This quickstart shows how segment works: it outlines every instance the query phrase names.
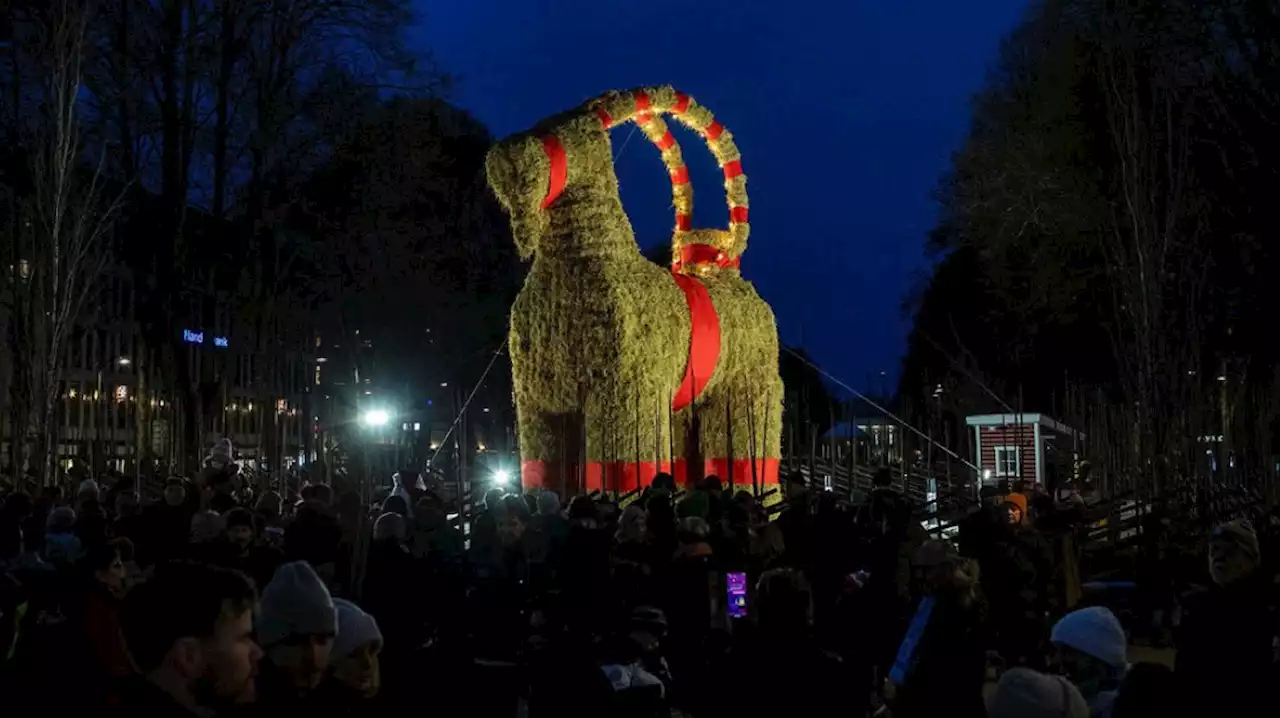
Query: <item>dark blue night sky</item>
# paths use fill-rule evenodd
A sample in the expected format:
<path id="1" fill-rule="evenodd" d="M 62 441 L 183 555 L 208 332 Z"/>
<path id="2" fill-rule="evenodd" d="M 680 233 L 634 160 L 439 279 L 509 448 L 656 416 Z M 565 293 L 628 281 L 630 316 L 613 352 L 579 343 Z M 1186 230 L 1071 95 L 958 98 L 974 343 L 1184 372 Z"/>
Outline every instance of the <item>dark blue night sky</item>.
<path id="1" fill-rule="evenodd" d="M 922 246 L 937 212 L 930 195 L 968 127 L 970 96 L 979 89 L 1004 35 L 1018 21 L 1027 0 L 985 0 L 979 4 L 940 0 L 834 2 L 758 0 L 649 0 L 641 2 L 566 0 L 419 0 L 422 27 L 413 34 L 458 81 L 451 97 L 502 137 L 606 90 L 671 83 L 710 108 L 736 137 L 749 179 L 752 231 L 743 271 L 776 310 L 783 342 L 806 347 L 827 370 L 859 389 L 880 391 L 880 370 L 895 382 L 910 322 L 902 302 L 929 270 Z M 670 240 L 669 187 L 656 150 L 626 125 L 615 131 L 621 192 L 643 246 Z M 696 198 L 695 226 L 728 226 L 719 173 L 700 140 L 686 132 L 677 134 L 691 166 Z"/>

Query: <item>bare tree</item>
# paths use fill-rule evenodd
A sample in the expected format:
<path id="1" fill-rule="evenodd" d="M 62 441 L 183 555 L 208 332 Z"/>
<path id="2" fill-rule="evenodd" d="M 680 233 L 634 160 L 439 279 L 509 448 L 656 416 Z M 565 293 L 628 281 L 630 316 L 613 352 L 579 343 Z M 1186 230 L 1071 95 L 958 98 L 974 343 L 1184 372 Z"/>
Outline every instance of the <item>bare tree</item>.
<path id="1" fill-rule="evenodd" d="M 106 258 L 104 237 L 119 206 L 119 198 L 106 200 L 101 158 L 86 167 L 79 117 L 82 55 L 89 13 L 79 0 L 54 0 L 45 18 L 47 74 L 42 97 L 45 116 L 31 155 L 32 194 L 30 201 L 30 231 L 24 234 L 26 246 L 19 247 L 18 280 L 13 286 L 22 313 L 12 319 L 20 324 L 21 354 L 28 366 L 23 376 L 35 442 L 28 462 L 45 484 L 52 479 L 61 423 L 54 417 L 65 367 L 69 337 L 84 315 L 87 299 L 94 291 Z"/>

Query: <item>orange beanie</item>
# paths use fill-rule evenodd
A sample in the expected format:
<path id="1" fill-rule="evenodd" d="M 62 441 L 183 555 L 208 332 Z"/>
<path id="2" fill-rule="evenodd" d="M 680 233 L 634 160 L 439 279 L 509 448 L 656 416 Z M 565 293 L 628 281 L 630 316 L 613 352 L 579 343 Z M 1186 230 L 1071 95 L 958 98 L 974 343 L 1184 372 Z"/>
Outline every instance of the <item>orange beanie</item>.
<path id="1" fill-rule="evenodd" d="M 1017 493 L 1010 493 L 1005 498 L 1005 502 L 1014 504 L 1018 507 L 1024 520 L 1026 519 L 1028 506 L 1026 497 L 1024 495 Z"/>

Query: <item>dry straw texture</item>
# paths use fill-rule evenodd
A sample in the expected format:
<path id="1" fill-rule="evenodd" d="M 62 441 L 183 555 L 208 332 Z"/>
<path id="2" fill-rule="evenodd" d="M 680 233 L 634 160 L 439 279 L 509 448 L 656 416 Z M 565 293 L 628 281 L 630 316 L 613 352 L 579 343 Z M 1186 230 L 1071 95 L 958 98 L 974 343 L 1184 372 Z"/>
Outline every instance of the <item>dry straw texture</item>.
<path id="1" fill-rule="evenodd" d="M 690 315 L 684 295 L 668 271 L 643 258 L 619 198 L 610 139 L 597 111 L 603 107 L 617 124 L 636 115 L 633 93 L 611 93 L 495 145 L 486 161 L 489 182 L 510 215 L 514 237 L 521 255 L 534 261 L 512 311 L 510 337 L 522 461 L 544 461 L 562 474 L 547 477 L 553 483 L 576 484 L 569 467 L 585 455 L 588 462 L 663 462 L 691 454 L 683 440 L 695 411 L 701 427 L 697 437 L 701 457 L 777 458 L 780 448 L 782 386 L 777 371 L 777 333 L 771 309 L 735 271 L 703 278 L 721 319 L 721 352 L 716 372 L 696 403 L 673 417 L 669 412 L 671 398 L 682 381 L 690 348 Z M 552 133 L 565 151 L 567 172 L 562 193 L 545 209 L 541 207 L 551 185 L 551 164 L 542 139 Z M 677 94 L 670 88 L 644 89 L 652 111 L 661 112 L 677 105 Z M 748 229 L 744 223 L 719 239 L 737 254 L 744 250 Z M 682 120 L 694 127 L 710 125 L 710 113 L 690 101 Z M 725 131 L 716 147 L 722 161 L 737 159 L 737 150 Z M 746 203 L 744 181 L 730 184 L 731 200 Z M 735 477 L 736 484 L 749 483 L 751 477 Z"/>

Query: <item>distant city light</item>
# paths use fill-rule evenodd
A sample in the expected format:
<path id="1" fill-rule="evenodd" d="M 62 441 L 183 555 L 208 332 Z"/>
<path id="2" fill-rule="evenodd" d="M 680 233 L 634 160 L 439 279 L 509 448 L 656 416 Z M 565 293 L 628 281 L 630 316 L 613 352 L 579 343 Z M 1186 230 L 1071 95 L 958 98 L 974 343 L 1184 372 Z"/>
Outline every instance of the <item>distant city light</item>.
<path id="1" fill-rule="evenodd" d="M 367 426 L 376 427 L 384 426 L 390 421 L 390 416 L 388 412 L 384 410 L 372 410 L 364 413 L 360 421 Z"/>
<path id="2" fill-rule="evenodd" d="M 441 382 L 440 387 L 443 388 L 447 388 L 448 386 L 448 382 Z"/>
<path id="3" fill-rule="evenodd" d="M 117 364 L 122 367 L 131 365 L 131 359 L 128 357 L 122 357 L 117 358 Z"/>

